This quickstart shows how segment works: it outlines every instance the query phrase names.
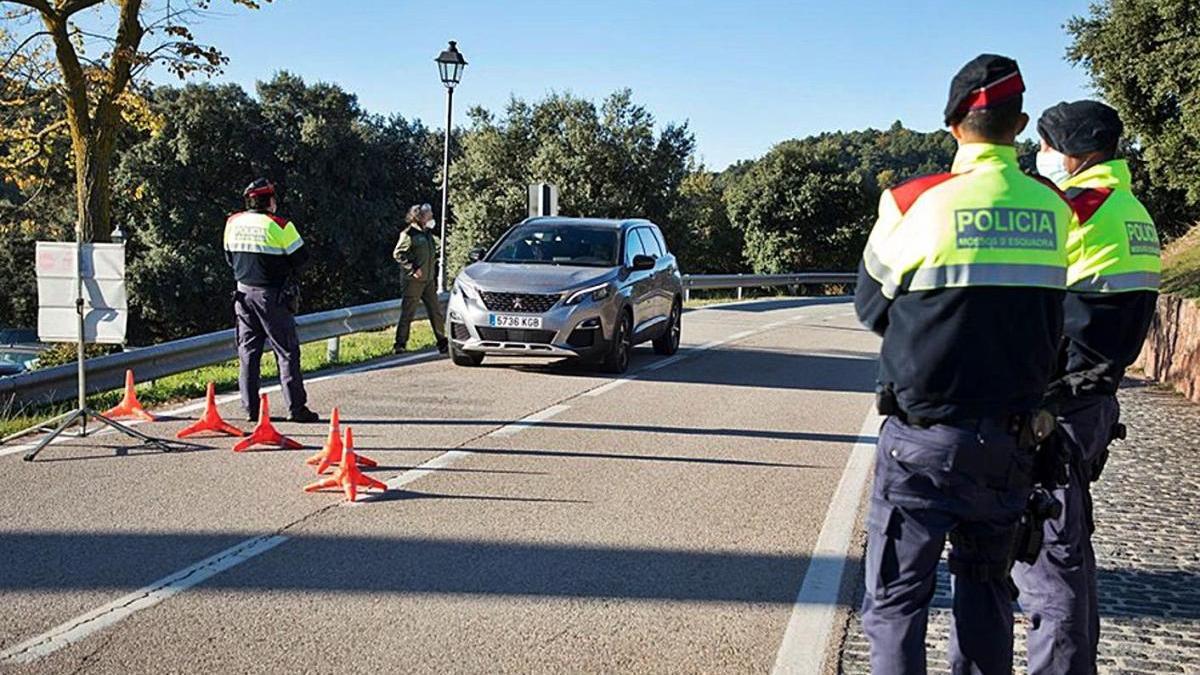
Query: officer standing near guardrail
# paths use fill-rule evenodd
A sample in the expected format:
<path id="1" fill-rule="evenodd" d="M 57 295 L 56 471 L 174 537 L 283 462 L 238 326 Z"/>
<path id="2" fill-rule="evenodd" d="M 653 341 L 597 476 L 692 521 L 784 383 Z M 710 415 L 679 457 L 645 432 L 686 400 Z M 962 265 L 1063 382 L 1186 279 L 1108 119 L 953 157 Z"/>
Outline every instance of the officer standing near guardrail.
<path id="1" fill-rule="evenodd" d="M 395 335 L 393 353 L 400 354 L 406 351 L 411 325 L 419 302 L 423 303 L 436 338 L 437 349 L 441 353 L 446 353 L 448 344 L 445 334 L 445 320 L 437 293 L 438 265 L 438 244 L 432 233 L 436 225 L 430 204 L 412 205 L 406 216 L 406 226 L 399 236 L 393 255 L 403 269 L 401 309 Z"/>
<path id="2" fill-rule="evenodd" d="M 879 412 L 888 416 L 879 434 L 873 491 L 869 508 L 863 619 L 874 674 L 926 672 L 925 634 L 929 603 L 934 594 L 936 570 L 947 536 L 951 544 L 949 566 L 954 578 L 954 617 L 949 648 L 952 672 L 1011 673 L 1013 621 L 1009 577 L 1015 529 L 1030 494 L 1034 444 L 1053 430 L 1053 417 L 1037 410 L 1053 372 L 1062 329 L 1067 234 L 1074 216 L 1068 202 L 1054 187 L 1020 172 L 1014 142 L 1029 120 L 1022 110 L 1024 86 L 1015 60 L 983 54 L 966 64 L 953 78 L 944 119 L 959 144 L 951 172 L 917 178 L 885 191 L 860 265 L 855 301 L 859 319 L 882 338 L 878 396 Z"/>
<path id="3" fill-rule="evenodd" d="M 294 316 L 298 308 L 299 290 L 294 276 L 310 256 L 293 223 L 276 215 L 277 204 L 275 187 L 270 181 L 260 178 L 249 185 L 243 192 L 246 210 L 229 217 L 224 229 L 224 250 L 237 282 L 234 304 L 240 370 L 239 383 L 242 405 L 251 421 L 258 420 L 261 361 L 265 343 L 269 340 L 278 363 L 283 395 L 292 422 L 317 422 L 320 416 L 308 409 L 301 367 L 300 345 L 296 331 Z"/>
<path id="4" fill-rule="evenodd" d="M 1059 374 L 1049 388 L 1048 401 L 1058 414 L 1068 462 L 1065 485 L 1053 486 L 1052 493 L 1062 506 L 1060 515 L 1044 523 L 1042 550 L 1033 564 L 1016 563 L 1012 575 L 1020 591 L 1019 602 L 1030 618 L 1027 649 L 1030 674 L 1095 673 L 1099 627 L 1095 558 L 1090 536 L 1094 528 L 1090 484 L 1100 477 L 1112 439 L 1123 436 L 1116 393 L 1126 369 L 1137 357 L 1154 314 L 1161 271 L 1159 240 L 1152 218 L 1132 192 L 1129 164 L 1115 157 L 1123 126 L 1117 111 L 1102 103 L 1084 100 L 1050 107 L 1037 122 L 1042 145 L 1037 162 L 1039 173 L 1060 185 L 1076 210 L 1079 225 L 1069 235 L 1068 293 L 1065 300 L 1065 331 Z"/>

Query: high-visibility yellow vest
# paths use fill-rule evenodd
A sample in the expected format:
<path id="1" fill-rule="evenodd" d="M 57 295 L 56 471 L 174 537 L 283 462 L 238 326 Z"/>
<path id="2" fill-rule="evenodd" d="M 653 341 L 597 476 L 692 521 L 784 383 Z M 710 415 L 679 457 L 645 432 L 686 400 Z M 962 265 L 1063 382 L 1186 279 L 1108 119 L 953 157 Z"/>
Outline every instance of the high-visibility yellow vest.
<path id="1" fill-rule="evenodd" d="M 227 220 L 224 232 L 224 250 L 236 253 L 255 253 L 269 255 L 290 255 L 303 245 L 303 241 L 293 223 L 282 218 L 269 214 L 250 211 L 235 214 Z"/>
<path id="2" fill-rule="evenodd" d="M 1159 290 L 1161 275 L 1161 254 L 1159 237 L 1151 216 L 1131 191 L 1131 176 L 1128 164 L 1125 160 L 1115 160 L 1095 165 L 1065 181 L 1062 186 L 1074 206 L 1079 224 L 1070 230 L 1068 238 L 1068 286 L 1070 291 L 1100 293 Z"/>
<path id="3" fill-rule="evenodd" d="M 978 143 L 961 145 L 950 173 L 923 177 L 886 191 L 880 201 L 879 216 L 865 248 L 863 264 L 870 276 L 880 283 L 885 297 L 894 298 L 899 292 L 982 286 L 1030 286 L 1063 289 L 1067 280 L 1067 240 L 1076 218 L 1065 198 L 1042 181 L 1024 174 L 1019 168 L 1014 146 Z"/>

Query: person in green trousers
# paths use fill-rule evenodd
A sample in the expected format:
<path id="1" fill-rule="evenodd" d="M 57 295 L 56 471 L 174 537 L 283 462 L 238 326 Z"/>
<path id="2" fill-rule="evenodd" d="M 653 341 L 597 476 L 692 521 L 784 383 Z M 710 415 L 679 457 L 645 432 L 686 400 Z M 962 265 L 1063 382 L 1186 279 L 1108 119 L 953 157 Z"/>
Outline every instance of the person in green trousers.
<path id="1" fill-rule="evenodd" d="M 438 244 L 432 232 L 436 225 L 430 204 L 413 205 L 407 212 L 405 229 L 401 232 L 392 256 L 404 269 L 400 318 L 397 325 L 393 350 L 397 355 L 406 351 L 411 325 L 418 303 L 423 303 L 437 341 L 438 352 L 446 353 L 448 343 L 444 333 L 445 318 L 437 295 L 438 263 Z"/>

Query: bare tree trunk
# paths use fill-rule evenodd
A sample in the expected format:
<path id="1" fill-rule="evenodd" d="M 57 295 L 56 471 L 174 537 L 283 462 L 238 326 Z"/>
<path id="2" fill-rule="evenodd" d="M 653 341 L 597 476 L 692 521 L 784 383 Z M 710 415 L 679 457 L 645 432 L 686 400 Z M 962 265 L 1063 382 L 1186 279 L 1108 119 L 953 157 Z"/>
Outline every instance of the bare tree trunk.
<path id="1" fill-rule="evenodd" d="M 56 58 L 62 71 L 68 125 L 70 130 L 76 178 L 77 229 L 82 241 L 107 240 L 111 229 L 110 192 L 111 163 L 121 122 L 118 100 L 129 83 L 132 66 L 144 31 L 138 20 L 142 0 L 120 0 L 120 18 L 107 81 L 98 95 L 95 112 L 91 114 L 87 82 L 69 33 L 68 21 L 73 9 L 65 7 L 58 13 L 47 5 L 38 7 L 44 23 L 54 42 Z"/>

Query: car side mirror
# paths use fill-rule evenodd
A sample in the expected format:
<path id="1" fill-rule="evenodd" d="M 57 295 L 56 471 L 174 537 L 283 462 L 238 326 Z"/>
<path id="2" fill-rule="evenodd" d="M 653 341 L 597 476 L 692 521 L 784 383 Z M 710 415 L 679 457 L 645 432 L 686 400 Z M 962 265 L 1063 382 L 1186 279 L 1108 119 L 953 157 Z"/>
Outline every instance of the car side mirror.
<path id="1" fill-rule="evenodd" d="M 468 254 L 468 261 L 471 263 L 480 262 L 486 254 L 487 250 L 482 247 L 477 247 L 470 250 Z"/>
<path id="2" fill-rule="evenodd" d="M 637 271 L 641 271 L 653 269 L 656 264 L 655 258 L 648 255 L 639 254 L 634 256 L 631 267 L 632 270 Z"/>

